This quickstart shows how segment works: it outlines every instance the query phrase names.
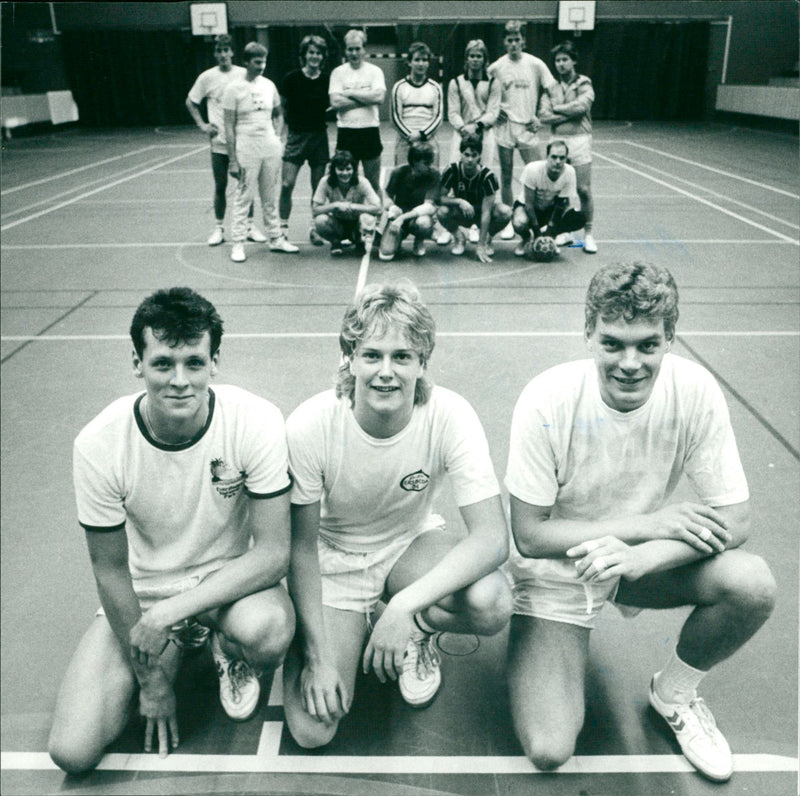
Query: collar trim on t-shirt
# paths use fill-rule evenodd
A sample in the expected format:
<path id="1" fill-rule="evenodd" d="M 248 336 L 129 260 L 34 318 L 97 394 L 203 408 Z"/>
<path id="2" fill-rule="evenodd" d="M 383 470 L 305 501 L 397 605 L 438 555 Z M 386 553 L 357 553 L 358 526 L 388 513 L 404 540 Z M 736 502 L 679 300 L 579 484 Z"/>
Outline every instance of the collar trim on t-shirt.
<path id="1" fill-rule="evenodd" d="M 209 386 L 209 405 L 207 418 L 205 424 L 195 436 L 189 440 L 185 442 L 173 445 L 164 444 L 154 439 L 147 427 L 141 414 L 140 405 L 146 394 L 145 392 L 137 398 L 134 405 L 134 417 L 137 425 L 141 433 L 150 444 L 159 449 L 172 452 L 185 450 L 191 447 L 195 444 L 205 435 L 211 424 L 214 413 L 216 398 L 214 391 Z"/>

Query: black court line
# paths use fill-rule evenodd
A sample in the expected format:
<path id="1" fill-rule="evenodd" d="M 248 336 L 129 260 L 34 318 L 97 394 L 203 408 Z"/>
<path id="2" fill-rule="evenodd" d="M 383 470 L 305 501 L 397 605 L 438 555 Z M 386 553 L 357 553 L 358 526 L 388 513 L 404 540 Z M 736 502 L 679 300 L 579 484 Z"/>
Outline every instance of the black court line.
<path id="1" fill-rule="evenodd" d="M 34 338 L 25 342 L 0 360 L 0 365 L 4 364 L 14 356 L 36 340 L 36 338 L 43 335 L 59 323 L 77 310 L 83 307 L 86 303 L 97 295 L 99 291 L 94 290 L 81 301 L 72 307 L 44 328 L 39 331 Z"/>
<path id="2" fill-rule="evenodd" d="M 707 369 L 722 386 L 730 392 L 733 396 L 796 460 L 800 461 L 800 451 L 791 444 L 748 400 L 737 390 L 706 360 L 680 335 L 676 335 L 677 339 L 692 355 L 697 361 Z"/>

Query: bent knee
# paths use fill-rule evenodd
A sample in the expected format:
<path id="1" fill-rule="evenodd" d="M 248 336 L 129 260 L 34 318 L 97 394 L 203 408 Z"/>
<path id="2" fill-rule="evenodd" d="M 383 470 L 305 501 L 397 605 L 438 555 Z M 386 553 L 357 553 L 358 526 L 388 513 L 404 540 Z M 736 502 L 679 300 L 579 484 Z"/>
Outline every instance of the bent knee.
<path id="1" fill-rule="evenodd" d="M 302 719 L 292 721 L 287 713 L 287 725 L 294 741 L 303 749 L 316 749 L 325 746 L 331 742 L 335 736 L 338 729 L 338 722 L 329 725 L 315 720 L 310 717 L 304 715 Z"/>
<path id="2" fill-rule="evenodd" d="M 104 748 L 92 748 L 87 745 L 81 745 L 75 738 L 63 733 L 53 730 L 48 743 L 48 753 L 55 764 L 68 774 L 79 774 L 93 770 L 103 757 Z"/>
<path id="3" fill-rule="evenodd" d="M 777 593 L 777 585 L 768 564 L 760 556 L 736 550 L 737 555 L 728 557 L 720 577 L 720 586 L 723 598 L 744 605 L 748 611 L 760 613 L 769 616 L 774 607 Z"/>
<path id="4" fill-rule="evenodd" d="M 512 607 L 512 597 L 505 579 L 498 571 L 485 577 L 468 587 L 465 593 L 465 599 L 475 631 L 482 635 L 493 635 L 501 631 L 509 623 Z"/>
<path id="5" fill-rule="evenodd" d="M 530 734 L 520 738 L 525 754 L 538 769 L 545 771 L 555 770 L 568 761 L 574 753 L 575 743 L 574 739 L 561 738 L 536 734 Z"/>

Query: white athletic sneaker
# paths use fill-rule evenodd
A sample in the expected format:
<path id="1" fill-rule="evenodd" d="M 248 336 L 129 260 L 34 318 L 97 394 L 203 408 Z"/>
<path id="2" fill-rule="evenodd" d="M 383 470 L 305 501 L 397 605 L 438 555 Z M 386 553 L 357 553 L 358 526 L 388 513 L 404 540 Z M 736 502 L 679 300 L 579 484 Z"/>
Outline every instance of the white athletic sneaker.
<path id="1" fill-rule="evenodd" d="M 210 246 L 215 246 L 219 245 L 224 242 L 224 231 L 222 226 L 216 226 L 214 230 L 208 238 L 207 243 Z"/>
<path id="2" fill-rule="evenodd" d="M 455 242 L 450 251 L 452 255 L 457 256 L 463 255 L 465 251 L 465 237 L 464 233 L 461 229 L 457 229 L 455 233 Z"/>
<path id="3" fill-rule="evenodd" d="M 597 252 L 597 244 L 592 234 L 591 233 L 587 233 L 584 238 L 584 244 L 583 249 L 585 254 L 593 254 Z"/>
<path id="4" fill-rule="evenodd" d="M 574 243 L 574 239 L 571 233 L 567 232 L 556 235 L 555 242 L 557 246 L 569 246 Z"/>
<path id="5" fill-rule="evenodd" d="M 267 240 L 266 236 L 256 227 L 253 225 L 248 226 L 247 239 L 252 242 L 261 243 L 265 243 Z"/>
<path id="6" fill-rule="evenodd" d="M 401 695 L 406 703 L 415 708 L 424 708 L 431 704 L 437 693 L 442 681 L 439 656 L 433 644 L 435 634 L 426 633 L 420 630 L 415 630 L 404 652 L 403 670 L 398 680 Z"/>
<path id="7" fill-rule="evenodd" d="M 211 650 L 220 684 L 220 697 L 221 703 L 227 715 L 232 719 L 238 721 L 245 721 L 253 715 L 257 707 L 260 695 L 260 684 L 257 676 L 247 662 L 243 660 L 230 658 L 222 651 L 217 633 L 213 633 Z"/>
<path id="8" fill-rule="evenodd" d="M 473 224 L 469 229 L 468 234 L 468 241 L 473 244 L 478 244 L 480 237 L 480 231 L 477 225 Z"/>
<path id="9" fill-rule="evenodd" d="M 695 697 L 687 704 L 662 702 L 655 690 L 655 678 L 652 678 L 649 691 L 649 703 L 667 722 L 675 734 L 684 755 L 702 774 L 713 781 L 722 782 L 726 781 L 731 777 L 733 769 L 732 755 L 728 743 L 717 727 L 713 716 L 702 698 Z"/>
<path id="10" fill-rule="evenodd" d="M 521 241 L 516 247 L 513 252 L 514 256 L 520 257 L 524 257 L 526 252 L 525 251 L 525 241 Z"/>
<path id="11" fill-rule="evenodd" d="M 513 225 L 510 221 L 501 231 L 498 236 L 503 240 L 510 240 L 514 238 L 516 234 L 513 227 Z"/>
<path id="12" fill-rule="evenodd" d="M 453 240 L 453 235 L 444 227 L 437 223 L 434 235 L 434 239 L 437 244 L 443 246 L 450 244 Z"/>
<path id="13" fill-rule="evenodd" d="M 244 247 L 244 244 L 240 242 L 237 242 L 233 244 L 231 251 L 230 259 L 235 262 L 244 262 L 246 259 L 246 255 Z"/>
<path id="14" fill-rule="evenodd" d="M 414 256 L 419 257 L 423 257 L 426 252 L 426 247 L 424 239 L 415 239 L 413 246 L 413 252 Z"/>
<path id="15" fill-rule="evenodd" d="M 270 241 L 269 247 L 271 251 L 278 251 L 286 253 L 297 253 L 300 248 L 289 242 L 285 235 L 281 235 Z"/>

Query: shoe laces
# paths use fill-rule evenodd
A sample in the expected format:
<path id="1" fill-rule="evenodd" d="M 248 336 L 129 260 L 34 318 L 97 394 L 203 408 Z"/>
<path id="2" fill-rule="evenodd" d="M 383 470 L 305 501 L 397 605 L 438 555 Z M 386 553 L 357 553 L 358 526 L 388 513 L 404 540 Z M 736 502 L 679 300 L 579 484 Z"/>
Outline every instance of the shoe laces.
<path id="1" fill-rule="evenodd" d="M 252 670 L 245 660 L 237 659 L 229 662 L 228 667 L 228 678 L 231 697 L 234 702 L 238 702 L 241 698 L 242 692 L 254 675 Z"/>
<path id="2" fill-rule="evenodd" d="M 431 634 L 424 633 L 411 638 L 412 644 L 404 661 L 403 668 L 404 672 L 410 671 L 415 672 L 418 679 L 425 679 L 433 669 L 439 666 L 440 658 L 433 645 L 433 638 Z"/>

